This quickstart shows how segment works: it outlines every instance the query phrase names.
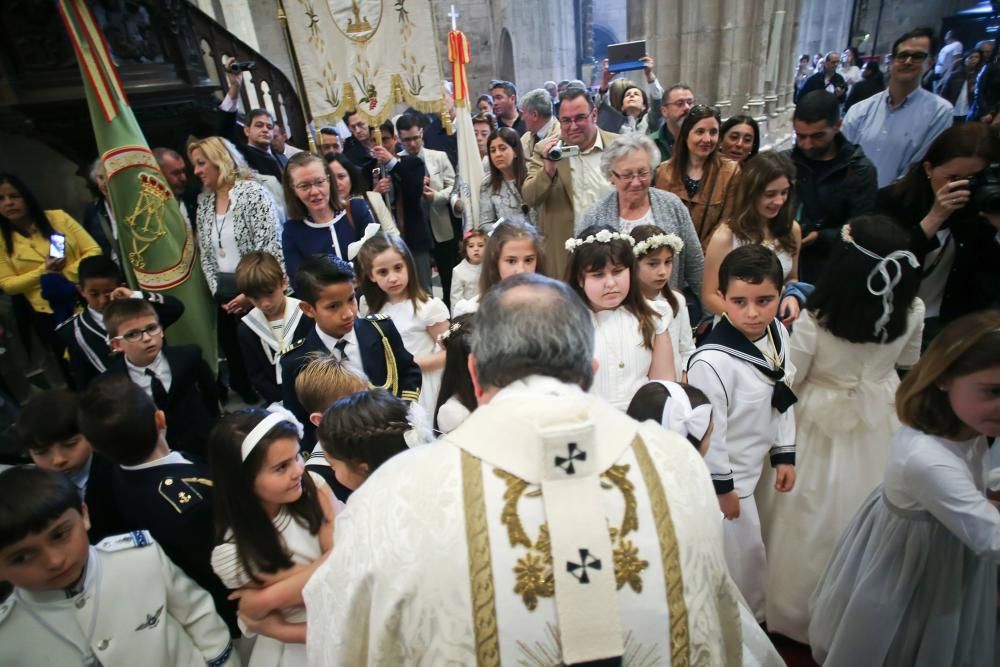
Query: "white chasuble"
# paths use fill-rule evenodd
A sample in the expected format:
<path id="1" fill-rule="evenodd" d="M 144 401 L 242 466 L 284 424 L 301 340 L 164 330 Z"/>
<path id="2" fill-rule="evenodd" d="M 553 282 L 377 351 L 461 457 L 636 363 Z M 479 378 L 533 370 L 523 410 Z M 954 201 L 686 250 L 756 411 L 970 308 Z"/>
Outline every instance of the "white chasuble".
<path id="1" fill-rule="evenodd" d="M 620 656 L 624 665 L 735 665 L 741 663 L 741 635 L 737 592 L 725 568 L 717 502 L 706 467 L 690 443 L 652 423 L 640 425 L 601 400 L 550 378 L 532 377 L 505 388 L 442 441 L 395 456 L 372 475 L 352 497 L 336 521 L 336 548 L 304 589 L 309 616 L 308 647 L 310 665 L 353 664 L 555 665 Z"/>

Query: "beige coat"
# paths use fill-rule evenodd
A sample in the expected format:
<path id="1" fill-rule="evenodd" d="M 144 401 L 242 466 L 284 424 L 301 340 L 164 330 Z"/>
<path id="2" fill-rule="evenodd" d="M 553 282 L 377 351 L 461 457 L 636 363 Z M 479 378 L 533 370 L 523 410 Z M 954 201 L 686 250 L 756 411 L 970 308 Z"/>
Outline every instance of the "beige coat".
<path id="1" fill-rule="evenodd" d="M 558 162 L 556 174 L 551 178 L 544 170 L 544 163 L 537 145 L 528 162 L 528 175 L 522 187 L 522 196 L 528 207 L 540 207 L 539 222 L 539 230 L 543 236 L 543 248 L 548 275 L 563 279 L 568 260 L 564 242 L 573 235 L 576 216 L 582 215 L 584 211 L 574 212 L 573 196 L 572 171 L 568 160 L 562 160 Z M 607 147 L 618 135 L 599 129 L 604 146 Z"/>

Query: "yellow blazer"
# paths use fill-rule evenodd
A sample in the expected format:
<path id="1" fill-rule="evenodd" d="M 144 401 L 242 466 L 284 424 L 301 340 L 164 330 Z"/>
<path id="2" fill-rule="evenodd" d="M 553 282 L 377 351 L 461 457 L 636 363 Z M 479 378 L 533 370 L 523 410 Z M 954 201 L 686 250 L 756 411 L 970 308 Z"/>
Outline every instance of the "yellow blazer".
<path id="1" fill-rule="evenodd" d="M 16 231 L 12 231 L 13 247 L 10 252 L 6 243 L 0 236 L 0 290 L 9 295 L 21 294 L 26 297 L 36 312 L 52 314 L 52 309 L 41 293 L 40 278 L 45 272 L 45 261 L 49 255 L 50 240 L 36 230 L 28 238 Z M 63 210 L 49 210 L 44 212 L 54 230 L 66 237 L 65 257 L 67 262 L 62 273 L 72 284 L 77 282 L 79 262 L 87 256 L 101 255 L 101 249 L 88 233 L 70 216 Z"/>

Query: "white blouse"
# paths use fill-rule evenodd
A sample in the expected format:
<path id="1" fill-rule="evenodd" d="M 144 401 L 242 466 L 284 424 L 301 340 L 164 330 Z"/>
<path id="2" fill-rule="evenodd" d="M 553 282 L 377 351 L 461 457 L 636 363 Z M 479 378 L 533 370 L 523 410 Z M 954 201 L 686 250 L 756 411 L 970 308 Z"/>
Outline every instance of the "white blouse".
<path id="1" fill-rule="evenodd" d="M 686 303 L 686 299 L 682 293 L 676 290 L 672 290 L 678 304 L 678 312 L 675 316 L 670 305 L 662 295 L 657 295 L 656 299 L 649 302 L 654 309 L 668 324 L 667 328 L 673 348 L 675 376 L 679 382 L 686 369 L 688 361 L 696 349 L 692 333 L 692 329 Z"/>
<path id="2" fill-rule="evenodd" d="M 926 434 L 903 425 L 896 434 L 891 447 L 884 482 L 884 495 L 895 506 L 905 510 L 927 511 L 976 554 L 1000 562 L 1000 514 L 985 496 L 985 480 L 987 473 L 987 451 L 986 438 L 982 436 L 966 441 L 955 441 Z"/>
<path id="3" fill-rule="evenodd" d="M 648 382 L 649 371 L 652 361 L 652 350 L 644 347 L 638 318 L 623 306 L 613 310 L 600 311 L 591 314 L 595 329 L 595 358 L 600 362 L 590 392 L 600 396 L 619 409 L 626 410 L 637 390 Z M 667 330 L 667 321 L 657 315 L 655 332 L 658 336 Z"/>

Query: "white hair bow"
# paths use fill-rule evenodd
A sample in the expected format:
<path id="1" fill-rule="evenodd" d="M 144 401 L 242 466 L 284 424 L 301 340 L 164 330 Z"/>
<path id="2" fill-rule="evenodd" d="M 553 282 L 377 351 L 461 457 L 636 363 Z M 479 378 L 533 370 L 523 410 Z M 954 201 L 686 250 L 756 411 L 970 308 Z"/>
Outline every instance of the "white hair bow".
<path id="1" fill-rule="evenodd" d="M 711 403 L 692 408 L 687 392 L 679 384 L 669 381 L 657 381 L 668 389 L 668 397 L 665 402 L 661 422 L 666 429 L 682 435 L 694 444 L 700 445 L 711 423 L 712 411 Z"/>
<path id="2" fill-rule="evenodd" d="M 375 236 L 381 229 L 380 225 L 376 223 L 370 223 L 366 227 L 362 238 L 357 241 L 348 244 L 347 253 L 347 258 L 349 261 L 353 261 L 360 251 L 365 242 L 366 242 Z"/>
<path id="3" fill-rule="evenodd" d="M 245 461 L 266 434 L 276 425 L 283 422 L 290 422 L 296 429 L 299 439 L 304 436 L 304 428 L 301 422 L 288 409 L 277 403 L 272 403 L 266 410 L 269 414 L 256 425 L 244 438 L 241 445 L 241 461 Z"/>
<path id="4" fill-rule="evenodd" d="M 403 434 L 406 445 L 411 448 L 434 441 L 434 436 L 430 421 L 426 412 L 422 407 L 415 402 L 411 402 L 407 414 L 407 422 L 411 427 Z"/>

